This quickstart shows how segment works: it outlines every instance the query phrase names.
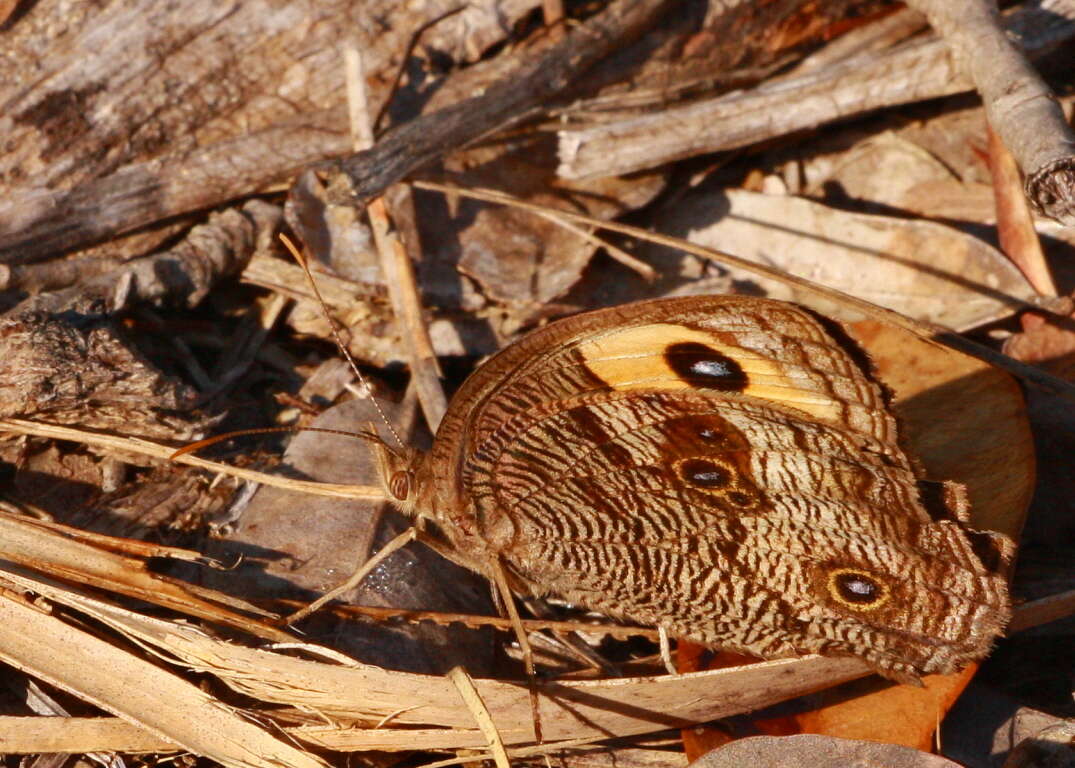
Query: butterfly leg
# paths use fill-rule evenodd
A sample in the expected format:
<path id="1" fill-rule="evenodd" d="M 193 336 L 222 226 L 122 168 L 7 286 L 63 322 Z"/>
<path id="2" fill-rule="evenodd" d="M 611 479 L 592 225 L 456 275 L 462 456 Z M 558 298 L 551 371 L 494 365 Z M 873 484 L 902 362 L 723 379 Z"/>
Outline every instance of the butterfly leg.
<path id="1" fill-rule="evenodd" d="M 662 625 L 658 625 L 658 630 L 660 651 L 661 659 L 670 675 L 677 675 L 678 671 L 672 658 L 669 635 L 666 628 Z"/>
<path id="2" fill-rule="evenodd" d="M 535 741 L 539 744 L 543 742 L 538 705 L 536 675 L 532 649 L 515 604 L 514 598 L 509 588 L 502 564 L 498 558 L 491 558 L 488 563 L 491 578 L 504 603 L 520 646 L 528 681 L 528 685 Z"/>
<path id="3" fill-rule="evenodd" d="M 344 582 L 330 590 L 305 607 L 293 613 L 286 618 L 286 624 L 292 624 L 312 614 L 332 600 L 358 586 L 366 576 L 392 554 L 399 549 L 418 538 L 420 532 L 413 526 L 398 535 L 390 541 L 358 569 Z"/>

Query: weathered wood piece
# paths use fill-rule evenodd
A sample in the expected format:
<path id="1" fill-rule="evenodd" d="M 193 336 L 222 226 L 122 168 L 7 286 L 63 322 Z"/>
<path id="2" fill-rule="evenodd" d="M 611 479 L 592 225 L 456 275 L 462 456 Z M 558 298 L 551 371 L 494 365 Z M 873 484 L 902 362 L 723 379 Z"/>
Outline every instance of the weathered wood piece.
<path id="1" fill-rule="evenodd" d="M 5 363 L 0 368 L 0 417 L 33 417 L 57 423 L 76 424 L 91 429 L 111 430 L 144 437 L 191 439 L 210 423 L 193 409 L 197 402 L 197 393 L 190 387 L 162 374 L 128 343 L 118 327 L 106 317 L 71 313 L 55 316 L 27 310 L 0 317 L 0 355 Z"/>
<path id="2" fill-rule="evenodd" d="M 140 302 L 181 304 L 193 308 L 206 296 L 217 281 L 241 273 L 257 250 L 266 250 L 282 219 L 282 210 L 255 198 L 240 209 L 229 209 L 210 216 L 207 223 L 194 227 L 179 244 L 154 255 L 130 261 L 95 276 L 87 275 L 75 285 L 62 290 L 36 295 L 21 304 L 17 310 L 32 310 L 54 314 L 69 310 L 91 309 L 95 314 L 112 314 Z"/>
<path id="3" fill-rule="evenodd" d="M 1075 224 L 1075 133 L 1067 122 L 1055 96 L 1025 57 L 1015 42 L 1006 35 L 1000 23 L 996 0 L 909 0 L 909 5 L 922 11 L 950 47 L 963 72 L 971 79 L 981 96 L 991 125 L 1013 156 L 1026 177 L 1026 190 L 1032 201 L 1041 211 L 1068 225 Z M 1075 20 L 1075 3 L 1068 0 L 1047 0 L 1041 3 L 1041 10 Z"/>
<path id="4" fill-rule="evenodd" d="M 964 92 L 974 87 L 971 82 L 963 76 L 945 41 L 934 39 L 912 41 L 882 55 L 872 54 L 842 60 L 828 67 L 792 78 L 768 82 L 752 91 L 709 99 L 648 115 L 577 129 L 566 129 L 559 132 L 560 175 L 567 178 L 616 175 L 658 166 L 678 159 L 745 146 L 876 109 Z M 1031 56 L 1075 36 L 1075 5 L 1068 0 L 1035 0 L 1005 20 L 1005 28 L 1019 37 Z"/>
<path id="5" fill-rule="evenodd" d="M 388 0 L 275 3 L 197 0 L 174 4 L 114 1 L 101 4 L 35 4 L 3 34 L 5 54 L 0 60 L 0 131 L 6 139 L 0 162 L 0 262 L 34 261 L 61 250 L 77 248 L 189 211 L 211 207 L 286 179 L 310 163 L 350 150 L 338 48 L 345 39 L 357 39 L 366 53 L 375 108 L 383 107 L 412 36 L 421 31 L 423 44 L 455 61 L 473 59 L 509 32 L 514 22 L 539 0 L 506 0 L 471 4 L 455 15 L 443 16 L 460 5 L 453 0 L 431 0 L 414 7 Z M 415 114 L 424 95 L 406 89 L 395 98 L 398 110 Z"/>

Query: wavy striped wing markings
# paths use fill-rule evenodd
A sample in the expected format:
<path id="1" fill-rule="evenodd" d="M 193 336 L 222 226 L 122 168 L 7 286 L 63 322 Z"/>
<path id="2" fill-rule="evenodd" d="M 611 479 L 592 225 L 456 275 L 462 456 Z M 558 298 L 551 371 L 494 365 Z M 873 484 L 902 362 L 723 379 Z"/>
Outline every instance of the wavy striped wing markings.
<path id="1" fill-rule="evenodd" d="M 983 598 L 980 580 L 987 575 L 980 570 L 952 565 L 945 570 L 953 580 L 938 583 L 936 573 L 925 570 L 923 555 L 897 542 L 879 542 L 874 538 L 851 531 L 836 532 L 821 530 L 807 523 L 747 517 L 712 521 L 705 527 L 671 536 L 667 534 L 647 536 L 614 525 L 566 526 L 551 529 L 544 525 L 524 526 L 521 539 L 525 548 L 541 548 L 517 556 L 521 561 L 534 554 L 539 562 L 552 562 L 550 555 L 556 551 L 599 551 L 608 547 L 637 547 L 639 551 L 668 552 L 697 560 L 714 574 L 726 573 L 739 562 L 744 568 L 743 580 L 756 580 L 752 574 L 760 572 L 758 558 L 786 560 L 807 564 L 824 564 L 834 559 L 874 571 L 878 576 L 902 580 L 909 588 L 928 587 L 953 599 L 990 602 L 988 595 Z M 562 560 L 557 568 L 579 569 L 580 578 L 593 563 L 571 564 Z M 611 573 L 613 563 L 601 562 L 596 564 L 602 574 Z M 793 585 L 780 585 L 781 590 Z M 656 575 L 646 572 L 646 578 Z"/>
<path id="2" fill-rule="evenodd" d="M 823 602 L 806 600 L 816 563 L 781 552 L 775 561 L 764 548 L 745 545 L 727 558 L 727 571 L 690 554 L 620 543 L 612 551 L 588 541 L 573 552 L 561 542 L 538 562 L 546 563 L 549 573 L 529 571 L 526 576 L 562 596 L 608 613 L 665 626 L 674 635 L 770 657 L 804 651 L 817 652 L 835 650 L 847 653 L 868 648 L 870 657 L 877 662 L 906 659 L 908 650 L 891 650 L 905 643 L 930 648 L 937 664 L 948 654 L 955 658 L 980 651 L 980 642 L 968 628 L 986 614 L 995 612 L 995 605 L 970 596 L 924 592 L 929 602 L 901 612 L 896 624 L 835 612 Z M 899 582 L 905 595 L 917 594 L 922 579 L 909 577 Z M 936 622 L 933 617 L 964 616 L 962 621 Z M 771 574 L 764 582 L 755 578 L 756 570 Z M 915 661 L 920 668 L 933 662 L 926 656 Z"/>
<path id="3" fill-rule="evenodd" d="M 828 495 L 803 498 L 811 485 L 802 478 L 789 480 L 784 495 L 798 500 L 807 518 L 797 522 L 786 506 L 767 519 L 769 511 L 720 510 L 740 527 L 728 532 L 710 511 L 699 512 L 698 493 L 667 477 L 669 461 L 714 450 L 713 444 L 699 439 L 699 428 L 727 436 L 719 450 L 733 448 L 743 456 L 766 452 L 759 441 L 745 442 L 735 426 L 729 431 L 730 411 L 779 424 L 784 435 L 790 427 L 756 403 L 720 401 L 720 413 L 677 413 L 667 404 L 684 398 L 664 392 L 634 394 L 636 407 L 656 398 L 664 407 L 651 411 L 613 407 L 618 418 L 610 421 L 589 413 L 576 446 L 568 445 L 578 421 L 567 409 L 551 408 L 552 416 L 536 419 L 524 433 L 545 430 L 548 444 L 561 447 L 558 455 L 573 457 L 554 468 L 560 475 L 526 475 L 526 494 L 498 498 L 516 523 L 524 549 L 505 553 L 509 562 L 544 564 L 567 578 L 531 569 L 526 578 L 543 589 L 562 594 L 592 593 L 586 604 L 606 610 L 619 599 L 627 602 L 612 611 L 641 619 L 656 605 L 665 605 L 664 623 L 668 623 L 669 606 L 674 604 L 685 621 L 702 615 L 673 564 L 697 561 L 709 593 L 715 584 L 750 585 L 751 593 L 806 594 L 801 572 L 835 557 L 846 563 L 867 563 L 878 577 L 902 579 L 908 589 L 929 583 L 935 576 L 921 572 L 907 527 L 881 535 L 856 529 L 857 510 L 842 501 L 855 495 L 839 489 Z M 813 444 L 825 446 L 853 473 L 867 472 L 883 479 L 879 486 L 900 491 L 884 503 L 896 510 L 914 499 L 914 475 L 883 463 L 866 468 L 852 459 L 855 444 L 820 440 Z M 785 631 L 788 611 L 804 620 L 825 617 L 809 604 L 787 605 L 768 616 L 773 627 Z M 736 598 L 716 600 L 723 615 L 734 615 L 739 604 Z M 702 558 L 695 556 L 702 546 L 729 551 L 727 556 Z M 634 440 L 614 451 L 596 449 L 622 438 L 621 429 Z M 949 594 L 945 600 L 975 600 L 978 588 L 972 583 L 970 595 Z M 492 456 L 490 486 L 499 486 L 499 464 Z M 786 447 L 798 451 L 781 455 L 802 457 L 804 446 L 792 440 Z M 780 500 L 771 486 L 761 488 L 771 505 Z M 760 583 L 756 573 L 776 574 L 777 583 Z M 650 567 L 639 557 L 662 560 L 666 570 Z M 836 503 L 831 522 L 817 517 L 818 510 L 830 509 Z M 514 459 L 510 440 L 501 444 L 501 455 Z M 768 627 L 756 614 L 748 612 L 744 617 Z M 907 627 L 903 633 L 923 634 L 921 627 Z M 909 616 L 942 614 L 946 611 L 920 611 Z M 828 461 L 828 472 L 838 471 L 839 463 Z M 677 427 L 691 426 L 695 431 L 667 427 L 677 419 Z M 523 445 L 520 458 L 524 463 L 530 447 Z M 823 425 L 809 425 L 811 430 L 832 431 Z M 634 585 L 623 598 L 625 579 Z M 593 601 L 596 594 L 606 594 L 599 606 Z M 873 514 L 873 521 L 891 519 Z M 785 564 L 774 571 L 773 561 Z M 868 629 L 847 629 L 860 634 Z"/>
<path id="4" fill-rule="evenodd" d="M 620 402 L 623 394 L 595 395 L 589 401 L 562 408 L 556 403 L 547 411 L 513 421 L 481 446 L 464 479 L 470 495 L 482 506 L 570 520 L 559 508 L 567 502 L 574 511 L 592 507 L 615 519 L 617 505 L 624 514 L 649 513 L 659 518 L 657 528 L 667 530 L 702 527 L 715 514 L 765 514 L 762 497 L 777 507 L 772 514 L 807 519 L 820 526 L 839 531 L 860 516 L 851 499 L 862 498 L 894 513 L 869 518 L 879 541 L 909 536 L 908 517 L 897 513 L 914 503 L 913 474 L 879 459 L 867 466 L 855 450 L 858 443 L 830 428 L 807 425 L 814 435 L 809 446 L 791 436 L 798 430 L 788 426 L 785 415 L 744 403 L 732 403 L 701 394 L 654 393 L 633 395 L 630 407 Z M 666 480 L 669 465 L 679 458 L 709 456 L 731 472 L 749 504 L 729 505 L 716 495 Z M 729 423 L 737 418 L 747 430 L 764 428 L 779 437 L 773 450 L 760 441 L 748 442 L 743 430 Z M 558 502 L 554 494 L 562 491 L 569 498 Z"/>
<path id="5" fill-rule="evenodd" d="M 676 440 L 691 444 L 700 438 L 719 439 L 718 426 L 712 435 L 693 434 L 710 423 L 740 418 L 751 431 L 767 430 L 766 443 L 754 446 L 741 438 L 734 444 L 712 444 L 705 446 L 712 452 L 745 454 L 757 449 L 776 454 L 815 454 L 850 467 L 894 467 L 910 470 L 906 461 L 895 461 L 878 451 L 871 451 L 868 438 L 851 438 L 840 431 L 804 423 L 788 430 L 789 415 L 766 408 L 753 408 L 743 400 L 709 396 L 703 392 L 672 394 L 658 391 L 649 393 L 613 393 L 552 403 L 510 420 L 475 447 L 474 463 L 487 466 L 507 452 L 518 458 L 518 464 L 530 464 L 530 483 L 545 482 L 596 454 L 610 454 L 614 451 L 650 460 L 676 453 Z M 807 434 L 813 443 L 807 446 L 800 438 Z"/>
<path id="6" fill-rule="evenodd" d="M 746 299 L 694 299 L 623 307 L 554 324 L 496 357 L 469 382 L 434 450 L 442 473 L 451 466 L 463 481 L 448 491 L 473 504 L 479 527 L 488 524 L 498 551 L 533 590 L 554 592 L 597 609 L 667 626 L 677 634 L 765 655 L 832 649 L 858 654 L 887 671 L 949 671 L 921 653 L 932 648 L 937 659 L 978 658 L 1004 612 L 1004 588 L 984 573 L 959 525 L 934 522 L 923 504 L 913 466 L 899 448 L 894 418 L 868 364 L 808 313 L 787 305 Z"/>
<path id="7" fill-rule="evenodd" d="M 906 652 L 889 650 L 886 641 L 894 633 L 863 623 L 848 625 L 847 617 L 809 613 L 788 600 L 788 591 L 703 567 L 705 575 L 715 580 L 717 589 L 699 590 L 699 597 L 681 602 L 676 583 L 671 587 L 659 576 L 642 586 L 628 580 L 595 577 L 594 573 L 603 573 L 597 563 L 587 565 L 581 573 L 564 572 L 564 578 L 549 582 L 552 589 L 567 598 L 614 615 L 622 615 L 639 622 L 664 625 L 672 635 L 769 658 L 815 652 L 853 653 L 851 646 L 870 649 L 868 655 L 873 662 L 888 669 L 912 671 L 906 662 Z M 920 642 L 929 642 L 930 634 L 902 633 Z M 659 564 L 654 570 L 665 574 L 682 572 Z"/>

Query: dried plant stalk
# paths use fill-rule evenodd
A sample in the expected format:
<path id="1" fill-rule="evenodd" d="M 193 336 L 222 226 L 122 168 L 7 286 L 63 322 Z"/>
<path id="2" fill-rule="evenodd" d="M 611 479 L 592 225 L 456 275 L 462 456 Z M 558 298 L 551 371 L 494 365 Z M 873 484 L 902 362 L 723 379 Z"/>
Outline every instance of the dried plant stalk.
<path id="1" fill-rule="evenodd" d="M 1026 178 L 1026 188 L 1031 200 L 1041 211 L 1066 224 L 1075 224 L 1075 133 L 1068 124 L 1054 95 L 1001 25 L 996 0 L 908 0 L 908 5 L 922 11 L 952 50 L 961 68 L 970 78 L 980 94 L 991 125 L 1015 157 Z M 1075 17 L 1075 3 L 1070 0 L 1044 0 L 1040 4 L 1043 11 L 1070 18 Z"/>
<path id="2" fill-rule="evenodd" d="M 189 751 L 211 758 L 230 768 L 279 768 L 282 764 L 299 768 L 324 768 L 324 761 L 275 737 L 246 719 L 242 714 L 181 677 L 33 607 L 9 593 L 0 593 L 0 659 L 23 671 L 74 694 Z"/>

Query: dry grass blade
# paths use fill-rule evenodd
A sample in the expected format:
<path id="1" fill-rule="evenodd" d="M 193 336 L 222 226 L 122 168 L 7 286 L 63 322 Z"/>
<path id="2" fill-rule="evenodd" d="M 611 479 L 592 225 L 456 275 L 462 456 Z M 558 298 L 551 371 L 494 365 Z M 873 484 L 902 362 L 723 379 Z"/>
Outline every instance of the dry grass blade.
<path id="1" fill-rule="evenodd" d="M 71 441 L 116 451 L 133 453 L 169 461 L 177 449 L 144 440 L 97 433 L 65 426 L 19 419 L 0 419 L 0 431 Z M 357 498 L 384 499 L 384 491 L 378 487 L 314 482 L 285 478 L 240 468 L 187 455 L 176 457 L 175 462 L 213 471 L 217 473 L 272 486 L 295 490 L 317 495 L 352 499 Z"/>
<path id="2" fill-rule="evenodd" d="M 135 753 L 168 752 L 178 748 L 174 742 L 116 717 L 0 716 L 0 753 L 17 754 L 80 754 L 97 751 Z"/>
<path id="3" fill-rule="evenodd" d="M 455 686 L 459 693 L 460 697 L 473 714 L 476 722 L 488 741 L 491 753 L 498 768 L 510 768 L 510 764 L 503 742 L 494 722 L 485 704 L 466 670 L 461 667 L 455 667 L 449 671 L 447 677 Z"/>
<path id="4" fill-rule="evenodd" d="M 321 768 L 325 765 L 320 759 L 270 735 L 241 714 L 182 678 L 32 606 L 10 593 L 0 593 L 0 658 L 12 666 L 82 698 L 186 750 L 205 756 L 231 768 Z"/>
<path id="5" fill-rule="evenodd" d="M 11 563 L 59 578 L 133 597 L 189 615 L 229 625 L 265 638 L 279 641 L 294 640 L 291 635 L 261 621 L 237 613 L 224 606 L 231 606 L 256 614 L 265 613 L 235 598 L 169 579 L 147 571 L 144 562 L 62 534 L 63 526 L 43 527 L 36 522 L 0 513 L 0 563 Z M 0 564 L 0 574 L 9 568 Z M 218 598 L 212 602 L 207 597 Z"/>
<path id="6" fill-rule="evenodd" d="M 94 751 L 145 752 L 164 752 L 174 748 L 174 742 L 118 719 L 106 718 L 0 716 L 0 753 L 81 753 Z M 465 729 L 409 729 L 396 732 L 384 728 L 364 731 L 342 726 L 304 726 L 285 729 L 290 735 L 329 749 L 406 748 L 402 746 L 386 747 L 385 742 L 397 743 L 406 738 L 416 747 L 426 744 L 444 744 L 454 737 L 458 745 L 476 745 L 477 734 Z M 1075 592 L 1065 592 L 1017 607 L 1008 634 L 1071 615 L 1075 610 Z M 588 737 L 508 750 L 509 757 L 529 757 L 592 744 L 599 736 Z M 476 759 L 472 756 L 428 764 L 425 768 L 460 764 Z M 383 740 L 371 746 L 372 740 L 379 737 Z"/>
<path id="7" fill-rule="evenodd" d="M 288 706 L 344 720 L 340 725 L 303 727 L 292 732 L 302 740 L 343 751 L 485 748 L 488 744 L 452 683 L 442 677 L 392 671 L 357 662 L 347 666 L 261 649 L 246 647 L 210 637 L 189 624 L 152 618 L 28 577 L 12 574 L 8 578 L 21 587 L 88 615 L 141 644 L 189 668 L 212 675 L 240 693 L 268 703 Z M 639 734 L 688 725 L 747 711 L 868 674 L 865 665 L 857 659 L 809 657 L 686 675 L 558 682 L 544 686 L 540 699 L 543 730 L 548 741 Z M 533 738 L 528 687 L 517 682 L 482 679 L 473 681 L 505 744 L 528 744 Z M 392 728 L 372 728 L 374 724 L 390 716 Z"/>
<path id="8" fill-rule="evenodd" d="M 158 557 L 217 566 L 219 563 L 197 551 L 168 546 L 162 544 L 134 539 L 106 535 L 79 528 L 75 528 L 48 520 L 17 517 L 18 522 L 53 531 L 75 540 L 83 541 L 103 549 L 142 558 Z"/>

